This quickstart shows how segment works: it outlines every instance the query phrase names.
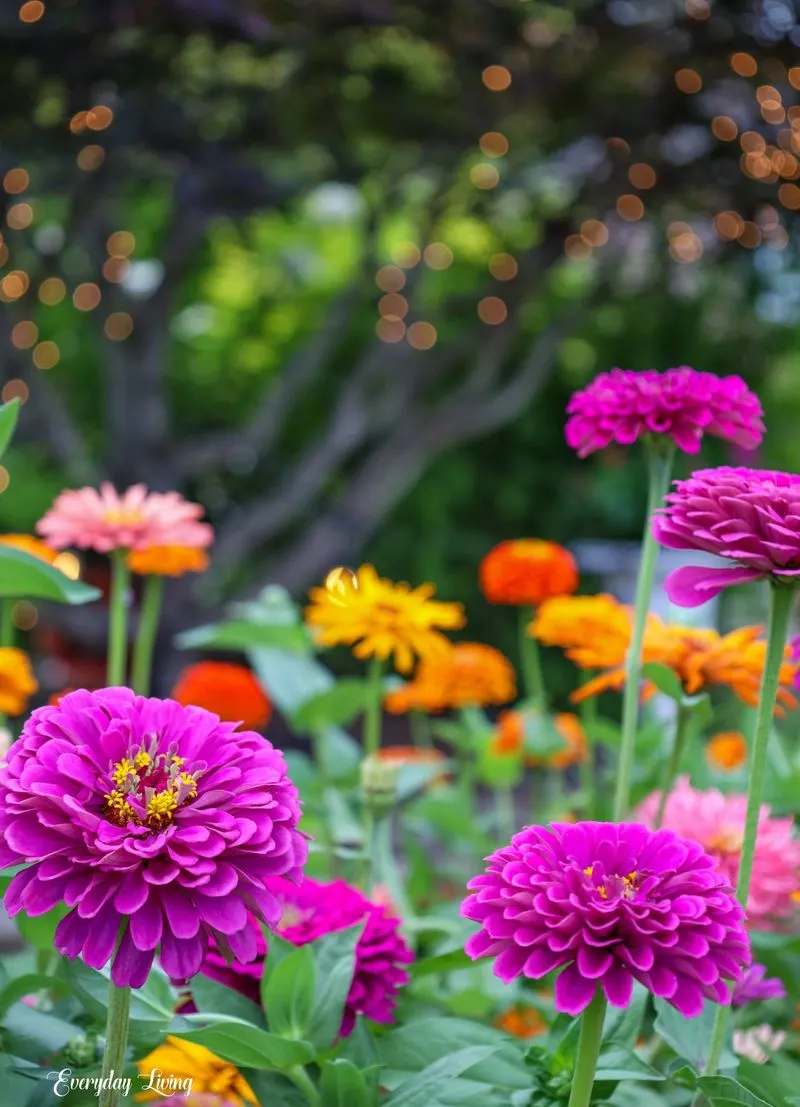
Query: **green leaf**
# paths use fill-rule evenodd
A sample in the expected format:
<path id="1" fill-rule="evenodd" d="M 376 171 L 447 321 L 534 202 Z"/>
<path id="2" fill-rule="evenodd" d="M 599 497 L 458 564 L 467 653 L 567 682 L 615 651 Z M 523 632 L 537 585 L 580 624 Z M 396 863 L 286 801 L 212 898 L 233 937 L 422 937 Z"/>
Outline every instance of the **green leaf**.
<path id="1" fill-rule="evenodd" d="M 255 1002 L 238 992 L 200 973 L 193 978 L 191 984 L 192 998 L 199 1012 L 227 1015 L 266 1029 L 267 1024 L 264 1012 Z"/>
<path id="2" fill-rule="evenodd" d="M 342 1020 L 346 999 L 352 983 L 355 965 L 355 950 L 363 932 L 363 923 L 355 927 L 330 934 L 312 944 L 316 974 L 314 1005 L 308 1027 L 308 1039 L 321 1051 L 328 1048 L 338 1035 Z"/>
<path id="3" fill-rule="evenodd" d="M 245 652 L 251 649 L 270 647 L 299 654 L 311 654 L 312 642 L 307 630 L 303 624 L 287 625 L 259 623 L 240 619 L 197 627 L 178 635 L 174 641 L 179 649 L 215 649 Z"/>
<path id="4" fill-rule="evenodd" d="M 253 668 L 272 701 L 281 713 L 290 717 L 304 703 L 318 694 L 330 689 L 336 683 L 330 672 L 313 657 L 295 654 L 271 647 L 267 648 L 255 648 L 248 650 L 248 657 Z"/>
<path id="5" fill-rule="evenodd" d="M 472 1046 L 455 1051 L 442 1057 L 405 1082 L 385 1100 L 385 1107 L 434 1107 L 438 1093 L 445 1091 L 456 1077 L 486 1061 L 497 1049 L 492 1046 Z"/>
<path id="6" fill-rule="evenodd" d="M 101 597 L 101 591 L 78 580 L 72 580 L 59 570 L 39 559 L 19 549 L 7 546 L 0 546 L 0 597 L 24 597 L 44 599 L 74 605 L 85 604 Z"/>
<path id="7" fill-rule="evenodd" d="M 16 925 L 22 937 L 31 945 L 37 949 L 53 953 L 55 930 L 60 920 L 68 914 L 70 909 L 65 905 L 60 905 L 45 914 L 33 917 L 29 916 L 22 912 L 15 918 Z"/>
<path id="8" fill-rule="evenodd" d="M 240 1070 L 252 1089 L 259 1103 L 265 1107 L 308 1107 L 308 1101 L 304 1093 L 299 1089 L 286 1077 L 277 1072 L 264 1070 L 258 1071 L 244 1068 Z"/>
<path id="9" fill-rule="evenodd" d="M 320 750 L 323 774 L 330 780 L 339 781 L 353 773 L 361 761 L 362 754 L 360 745 L 342 727 L 329 725 L 322 728 L 317 738 L 317 748 Z"/>
<path id="10" fill-rule="evenodd" d="M 4 1107 L 39 1107 L 44 1097 L 41 1082 L 43 1075 L 42 1070 L 29 1060 L 0 1053 L 0 1086 L 2 1090 Z"/>
<path id="11" fill-rule="evenodd" d="M 5 1014 L 2 1020 L 3 1051 L 12 1053 L 29 1061 L 41 1061 L 63 1049 L 79 1032 L 73 1024 L 51 1014 L 40 1011 L 21 1003 L 13 1003 Z"/>
<path id="12" fill-rule="evenodd" d="M 529 756 L 544 760 L 567 748 L 568 744 L 557 728 L 552 717 L 534 709 L 528 709 L 523 712 L 524 753 Z"/>
<path id="13" fill-rule="evenodd" d="M 350 678 L 337 681 L 333 686 L 304 701 L 291 715 L 292 727 L 302 733 L 313 733 L 328 725 L 347 726 L 358 716 L 363 713 L 373 692 L 370 682 L 360 679 Z"/>
<path id="14" fill-rule="evenodd" d="M 478 776 L 481 782 L 491 787 L 513 787 L 521 781 L 524 767 L 522 750 L 506 753 L 498 753 L 492 750 L 490 741 L 486 741 L 481 746 L 478 753 L 476 768 Z"/>
<path id="15" fill-rule="evenodd" d="M 130 1018 L 132 1026 L 140 1024 L 144 1027 L 165 1029 L 172 1022 L 179 995 L 160 968 L 153 968 L 144 986 L 133 990 L 131 995 Z M 109 985 L 109 967 L 99 971 L 90 968 L 79 960 L 64 962 L 66 977 L 75 994 L 89 1013 L 101 1023 L 105 1022 L 107 1012 Z"/>
<path id="16" fill-rule="evenodd" d="M 304 1039 L 314 1005 L 315 985 L 315 964 L 312 950 L 309 945 L 305 945 L 283 958 L 270 974 L 262 978 L 261 997 L 270 1030 L 282 1036 L 294 1039 Z"/>
<path id="17" fill-rule="evenodd" d="M 698 1072 L 703 1070 L 706 1064 L 710 1048 L 716 1014 L 719 1006 L 705 1000 L 702 1015 L 688 1019 L 663 999 L 656 997 L 655 1002 L 657 1016 L 654 1027 L 655 1032 Z M 726 1053 L 721 1061 L 721 1067 L 727 1068 L 736 1066 L 736 1059 L 731 1053 Z"/>
<path id="18" fill-rule="evenodd" d="M 3 456 L 13 436 L 17 421 L 21 405 L 19 399 L 15 398 L 0 407 L 0 459 Z"/>
<path id="19" fill-rule="evenodd" d="M 666 665 L 652 662 L 644 665 L 642 671 L 643 677 L 655 685 L 660 692 L 679 703 L 684 699 L 684 692 L 680 680 L 674 671 Z"/>
<path id="20" fill-rule="evenodd" d="M 378 1054 L 387 1071 L 381 1079 L 389 1088 L 397 1085 L 399 1075 L 417 1072 L 455 1051 L 476 1047 L 488 1047 L 491 1061 L 486 1060 L 479 1066 L 469 1066 L 469 1071 L 463 1070 L 469 1080 L 483 1084 L 510 1089 L 530 1087 L 530 1075 L 525 1065 L 521 1051 L 507 1036 L 498 1030 L 466 1019 L 431 1017 L 416 1020 L 398 1028 L 377 1041 Z"/>
<path id="21" fill-rule="evenodd" d="M 348 1060 L 340 1058 L 335 1060 L 325 1062 L 322 1067 L 320 1085 L 321 1107 L 373 1107 L 377 1102 L 377 1097 L 372 1093 L 360 1071 Z"/>
<path id="22" fill-rule="evenodd" d="M 645 987 L 637 981 L 634 985 L 634 989 L 631 1001 L 628 1007 L 621 1009 L 609 1005 L 606 1013 L 603 1034 L 603 1040 L 633 1048 L 640 1034 L 648 999 L 649 993 Z"/>
<path id="23" fill-rule="evenodd" d="M 315 1053 L 313 1046 L 307 1041 L 290 1041 L 239 1020 L 226 1018 L 206 1027 L 189 1030 L 172 1030 L 175 1036 L 201 1044 L 224 1059 L 240 1067 L 244 1066 L 256 1069 L 285 1070 L 308 1063 L 314 1059 Z"/>
<path id="24" fill-rule="evenodd" d="M 454 971 L 473 968 L 474 964 L 462 947 L 444 953 L 417 960 L 411 965 L 411 972 L 414 979 L 430 975 L 438 975 Z"/>
<path id="25" fill-rule="evenodd" d="M 596 1082 L 632 1080 L 654 1082 L 659 1082 L 665 1079 L 664 1075 L 641 1059 L 635 1052 L 626 1045 L 613 1041 L 603 1042 L 595 1078 Z"/>
<path id="26" fill-rule="evenodd" d="M 44 989 L 59 990 L 64 990 L 65 983 L 57 978 L 50 977 L 42 973 L 28 973 L 11 980 L 0 992 L 0 1016 L 4 1015 L 11 1005 L 20 1001 L 23 997 L 34 994 Z"/>
<path id="27" fill-rule="evenodd" d="M 725 1076 L 708 1076 L 698 1078 L 697 1084 L 705 1096 L 714 1107 L 777 1107 L 747 1089 L 736 1080 Z"/>

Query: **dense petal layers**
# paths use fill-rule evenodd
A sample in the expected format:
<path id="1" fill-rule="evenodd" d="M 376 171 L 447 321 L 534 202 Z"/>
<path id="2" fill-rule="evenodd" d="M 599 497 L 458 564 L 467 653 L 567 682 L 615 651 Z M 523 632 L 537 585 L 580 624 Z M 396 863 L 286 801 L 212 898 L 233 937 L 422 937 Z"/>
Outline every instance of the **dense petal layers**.
<path id="1" fill-rule="evenodd" d="M 183 705 L 201 707 L 219 716 L 223 721 L 240 724 L 245 730 L 263 730 L 272 715 L 271 702 L 251 670 L 242 665 L 230 662 L 202 661 L 190 666 L 182 672 L 172 692 L 173 698 Z"/>
<path id="2" fill-rule="evenodd" d="M 516 697 L 516 678 L 514 669 L 509 660 L 497 649 L 480 643 L 465 642 L 456 644 L 444 654 L 421 661 L 413 680 L 385 696 L 384 705 L 391 714 L 402 714 L 412 711 L 434 712 L 471 706 L 503 705 Z"/>
<path id="3" fill-rule="evenodd" d="M 495 974 L 506 983 L 522 975 L 536 980 L 559 968 L 555 989 L 555 1007 L 574 1016 L 586 1008 L 600 986 L 611 1004 L 624 1008 L 630 1001 L 635 979 L 690 1018 L 700 1013 L 704 997 L 725 1005 L 731 996 L 727 981 L 739 981 L 751 957 L 742 911 L 729 884 L 700 846 L 667 830 L 652 831 L 641 824 L 585 823 L 527 827 L 515 835 L 510 844 L 489 856 L 486 871 L 469 881 L 470 896 L 462 904 L 462 915 L 481 923 L 481 929 L 468 942 L 465 949 L 472 958 L 493 957 Z"/>
<path id="4" fill-rule="evenodd" d="M 767 968 L 762 964 L 757 963 L 752 965 L 741 981 L 734 986 L 732 1000 L 733 1006 L 742 1006 L 755 1002 L 759 1002 L 771 999 L 780 999 L 785 998 L 787 994 L 786 989 L 781 979 L 776 977 L 767 977 Z"/>
<path id="5" fill-rule="evenodd" d="M 480 584 L 484 595 L 490 603 L 523 606 L 537 606 L 552 597 L 571 594 L 577 589 L 579 581 L 578 569 L 573 555 L 558 543 L 537 539 L 506 540 L 494 547 L 482 560 L 479 570 Z"/>
<path id="6" fill-rule="evenodd" d="M 301 809 L 281 753 L 259 734 L 237 730 L 206 710 L 134 695 L 128 688 L 109 688 L 96 692 L 76 691 L 33 713 L 0 769 L 0 866 L 27 865 L 10 883 L 4 901 L 9 914 L 40 915 L 62 902 L 72 909 L 58 925 L 54 945 L 63 955 L 99 969 L 113 958 L 112 978 L 117 985 L 142 986 L 156 955 L 171 978 L 186 979 L 198 972 L 211 939 L 232 956 L 251 958 L 250 915 L 272 926 L 280 919 L 280 905 L 268 882 L 277 875 L 299 880 L 308 853 L 305 838 L 297 829 Z"/>

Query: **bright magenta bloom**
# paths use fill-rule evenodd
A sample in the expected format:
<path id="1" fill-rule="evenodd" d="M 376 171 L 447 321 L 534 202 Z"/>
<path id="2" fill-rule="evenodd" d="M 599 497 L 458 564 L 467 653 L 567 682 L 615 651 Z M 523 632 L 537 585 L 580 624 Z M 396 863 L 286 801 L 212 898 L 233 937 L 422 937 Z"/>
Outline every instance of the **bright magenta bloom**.
<path id="1" fill-rule="evenodd" d="M 0 770 L 0 867 L 28 864 L 11 882 L 4 898 L 9 914 L 41 915 L 62 902 L 72 908 L 56 929 L 55 948 L 70 960 L 79 957 L 98 970 L 113 958 L 112 979 L 119 986 L 143 986 L 158 949 L 163 969 L 180 981 L 198 972 L 211 939 L 232 957 L 252 961 L 257 952 L 250 915 L 273 927 L 280 920 L 281 904 L 267 882 L 278 874 L 300 879 L 308 848 L 297 826 L 301 809 L 281 753 L 259 734 L 239 730 L 203 709 L 135 696 L 128 688 L 108 688 L 92 693 L 82 690 L 63 696 L 58 707 L 42 707 L 32 714 Z"/>
<path id="2" fill-rule="evenodd" d="M 707 602 L 728 586 L 770 577 L 789 583 L 800 584 L 800 476 L 776 471 L 741 468 L 720 467 L 696 471 L 686 480 L 675 482 L 675 490 L 666 496 L 666 506 L 658 511 L 653 521 L 653 533 L 659 544 L 672 549 L 702 551 L 734 562 L 733 567 L 686 566 L 673 571 L 666 579 L 666 589 L 671 600 L 680 606 L 691 607 Z"/>
<path id="3" fill-rule="evenodd" d="M 36 529 L 53 548 L 78 547 L 104 553 L 117 549 L 139 551 L 154 547 L 180 546 L 198 548 L 207 548 L 213 540 L 213 530 L 209 524 L 199 521 L 204 511 L 200 505 L 190 503 L 177 493 L 152 493 L 142 484 L 133 486 L 120 495 L 110 483 L 103 483 L 99 490 L 90 487 L 62 492 L 56 499 L 52 507 L 37 524 Z"/>
<path id="4" fill-rule="evenodd" d="M 353 980 L 347 997 L 341 1031 L 342 1037 L 351 1034 L 358 1014 L 380 1023 L 392 1023 L 398 990 L 409 978 L 404 966 L 413 961 L 414 955 L 399 931 L 400 921 L 384 906 L 373 902 L 341 879 L 327 884 L 305 879 L 299 887 L 284 879 L 268 881 L 269 890 L 279 899 L 283 914 L 277 930 L 280 936 L 299 947 L 334 932 L 350 928 L 365 919 L 365 927 L 356 947 L 356 962 Z M 251 965 L 227 964 L 219 952 L 212 949 L 206 958 L 201 971 L 257 1001 L 266 947 L 260 928 L 254 925 L 253 929 L 260 959 Z"/>
<path id="5" fill-rule="evenodd" d="M 762 964 L 754 963 L 746 974 L 743 980 L 736 984 L 733 991 L 732 1002 L 733 1006 L 743 1006 L 753 1002 L 785 998 L 787 994 L 785 986 L 780 978 L 766 976 L 767 968 Z"/>
<path id="6" fill-rule="evenodd" d="M 536 980 L 561 967 L 555 986 L 555 1009 L 573 1015 L 585 1010 L 600 985 L 611 1004 L 625 1008 L 630 1002 L 635 979 L 690 1018 L 701 1012 L 704 997 L 725 1005 L 731 997 L 726 980 L 739 981 L 750 960 L 749 942 L 743 923 L 743 913 L 726 878 L 699 845 L 668 830 L 651 831 L 641 824 L 585 822 L 528 827 L 515 834 L 510 844 L 489 856 L 487 870 L 468 883 L 473 893 L 463 902 L 461 914 L 482 924 L 480 931 L 467 941 L 466 951 L 472 958 L 495 957 L 494 974 L 507 983 L 522 975 Z"/>
<path id="7" fill-rule="evenodd" d="M 689 454 L 698 453 L 703 434 L 710 434 L 751 450 L 760 443 L 764 433 L 763 413 L 759 399 L 738 376 L 721 377 L 684 366 L 663 372 L 614 369 L 599 375 L 584 389 L 573 394 L 567 408 L 568 419 L 565 430 L 568 443 L 582 458 L 610 444 L 629 445 L 645 435 L 669 436 L 678 448 Z"/>
<path id="8" fill-rule="evenodd" d="M 745 794 L 725 795 L 715 789 L 705 791 L 693 789 L 687 777 L 682 777 L 676 783 L 666 802 L 663 826 L 697 842 L 713 857 L 719 869 L 730 883 L 735 885 L 738 874 L 745 824 L 747 798 Z M 767 805 L 761 807 L 747 910 L 748 923 L 758 929 L 775 929 L 785 924 L 795 916 L 797 906 L 791 896 L 800 886 L 800 840 L 794 839 L 792 818 L 773 818 Z M 645 823 L 652 824 L 656 816 L 660 793 L 654 792 L 644 800 L 636 813 Z"/>

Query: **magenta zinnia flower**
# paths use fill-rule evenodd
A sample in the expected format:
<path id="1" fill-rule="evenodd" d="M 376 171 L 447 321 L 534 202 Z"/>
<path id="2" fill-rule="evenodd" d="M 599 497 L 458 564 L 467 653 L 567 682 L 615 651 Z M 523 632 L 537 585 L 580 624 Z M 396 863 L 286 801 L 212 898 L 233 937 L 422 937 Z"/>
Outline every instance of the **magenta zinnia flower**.
<path id="1" fill-rule="evenodd" d="M 299 879 L 308 852 L 304 837 L 296 828 L 301 809 L 281 753 L 259 734 L 239 730 L 203 709 L 135 696 L 128 688 L 108 688 L 92 693 L 82 690 L 63 697 L 58 707 L 42 707 L 32 714 L 0 771 L 0 867 L 28 864 L 10 883 L 4 901 L 9 914 L 41 915 L 62 902 L 73 909 L 56 927 L 55 948 L 71 960 L 81 955 L 86 964 L 99 970 L 113 958 L 112 979 L 117 986 L 143 986 L 158 948 L 163 969 L 173 978 L 186 979 L 199 971 L 210 940 L 245 963 L 257 954 L 250 913 L 272 927 L 280 919 L 281 905 L 267 881 L 278 874 Z"/>
<path id="2" fill-rule="evenodd" d="M 565 430 L 568 445 L 584 457 L 610 444 L 629 445 L 645 435 L 668 436 L 684 453 L 698 453 L 703 434 L 714 435 L 744 448 L 753 449 L 759 444 L 764 433 L 763 413 L 759 399 L 738 376 L 721 377 L 684 366 L 663 372 L 614 369 L 599 375 L 584 389 L 573 394 L 567 408 L 568 419 Z"/>
<path id="3" fill-rule="evenodd" d="M 78 547 L 104 553 L 119 549 L 138 551 L 155 547 L 177 546 L 207 548 L 213 540 L 213 530 L 209 524 L 200 521 L 204 509 L 199 505 L 187 502 L 177 492 L 161 493 L 149 492 L 143 484 L 136 484 L 120 495 L 110 483 L 103 483 L 98 490 L 90 487 L 62 492 L 56 499 L 52 507 L 37 524 L 36 529 L 54 548 Z"/>
<path id="4" fill-rule="evenodd" d="M 466 951 L 472 958 L 495 957 L 494 973 L 506 983 L 521 975 L 535 979 L 561 968 L 555 987 L 555 1009 L 574 1016 L 585 1009 L 601 985 L 611 1005 L 627 1007 L 635 979 L 690 1018 L 700 1013 L 704 997 L 726 1005 L 731 994 L 725 980 L 740 980 L 751 957 L 741 909 L 729 884 L 700 846 L 667 830 L 651 831 L 640 823 L 585 823 L 526 827 L 489 858 L 487 870 L 468 883 L 473 892 L 462 904 L 462 916 L 481 922 L 481 930 L 467 942 Z"/>
<path id="5" fill-rule="evenodd" d="M 743 794 L 724 795 L 717 789 L 703 791 L 692 788 L 688 777 L 680 777 L 667 798 L 662 825 L 685 838 L 696 840 L 713 859 L 726 880 L 735 885 L 738 873 L 745 827 L 747 797 Z M 797 909 L 791 895 L 800 885 L 800 842 L 793 837 L 793 819 L 771 817 L 769 806 L 763 805 L 760 812 L 747 909 L 747 921 L 757 929 L 774 929 L 794 918 Z M 655 822 L 660 793 L 654 792 L 644 800 L 636 814 L 649 826 Z"/>
<path id="6" fill-rule="evenodd" d="M 746 973 L 743 979 L 734 986 L 732 1000 L 733 1006 L 743 1006 L 753 1002 L 785 998 L 787 994 L 783 981 L 776 977 L 770 978 L 766 977 L 767 968 L 762 964 L 754 963 Z"/>
<path id="7" fill-rule="evenodd" d="M 341 1035 L 346 1036 L 352 1032 L 358 1014 L 380 1023 L 392 1023 L 398 990 L 409 978 L 404 966 L 413 961 L 414 955 L 399 931 L 400 921 L 385 905 L 375 903 L 341 879 L 327 884 L 305 879 L 299 887 L 284 879 L 269 881 L 268 886 L 281 903 L 282 917 L 276 929 L 280 936 L 296 946 L 301 946 L 334 932 L 350 928 L 366 919 L 366 924 L 356 947 L 355 972 L 345 1006 Z M 260 959 L 253 965 L 228 964 L 218 951 L 210 950 L 202 967 L 203 972 L 257 1001 L 266 947 L 260 928 L 253 926 Z"/>
<path id="8" fill-rule="evenodd" d="M 671 600 L 680 606 L 691 607 L 707 602 L 726 587 L 769 577 L 787 583 L 800 584 L 800 476 L 776 471 L 721 467 L 695 471 L 688 479 L 675 482 L 675 490 L 667 495 L 665 507 L 658 510 L 653 521 L 653 533 L 659 544 L 672 549 L 702 551 L 735 562 L 733 567 L 684 566 L 670 573 L 666 580 L 666 589 Z"/>

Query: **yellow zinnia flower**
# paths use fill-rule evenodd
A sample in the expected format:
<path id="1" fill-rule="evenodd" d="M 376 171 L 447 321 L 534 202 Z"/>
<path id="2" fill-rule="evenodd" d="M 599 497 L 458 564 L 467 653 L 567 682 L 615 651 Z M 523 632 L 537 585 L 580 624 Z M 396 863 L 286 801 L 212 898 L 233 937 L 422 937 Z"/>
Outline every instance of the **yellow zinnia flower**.
<path id="1" fill-rule="evenodd" d="M 452 648 L 451 642 L 436 628 L 457 629 L 465 624 L 462 604 L 432 601 L 435 587 L 429 583 L 413 589 L 408 584 L 392 582 L 379 577 L 372 565 L 363 565 L 357 570 L 353 583 L 344 596 L 323 587 L 313 588 L 309 594 L 311 602 L 305 609 L 306 622 L 315 631 L 318 644 L 328 647 L 343 645 L 351 646 L 356 657 L 362 660 L 374 657 L 385 661 L 393 655 L 395 667 L 401 672 L 410 672 L 416 657 L 427 658 L 443 654 Z"/>
<path id="2" fill-rule="evenodd" d="M 189 572 L 201 573 L 208 569 L 209 559 L 205 549 L 183 546 L 159 546 L 131 552 L 127 559 L 128 568 L 134 573 L 140 575 L 152 575 L 170 577 L 179 577 Z"/>
<path id="3" fill-rule="evenodd" d="M 28 656 L 21 650 L 10 647 L 1 647 L 0 652 L 0 714 L 8 716 L 19 716 L 25 712 L 29 698 L 38 691 L 38 684 L 34 676 Z"/>
<path id="4" fill-rule="evenodd" d="M 400 715 L 413 710 L 434 712 L 470 706 L 480 707 L 507 703 L 516 696 L 516 681 L 513 666 L 501 652 L 489 646 L 477 643 L 458 643 L 443 655 L 426 659 L 421 662 L 413 680 L 386 696 L 385 707 L 391 713 Z"/>
<path id="5" fill-rule="evenodd" d="M 200 1044 L 168 1036 L 166 1041 L 137 1063 L 140 1076 L 145 1083 L 151 1083 L 155 1086 L 139 1093 L 134 1097 L 141 1102 L 151 1102 L 163 1099 L 164 1091 L 157 1091 L 156 1081 L 150 1077 L 154 1073 L 164 1081 L 162 1087 L 167 1088 L 169 1077 L 182 1081 L 191 1080 L 190 1093 L 194 1095 L 209 1093 L 218 1096 L 225 1102 L 241 1107 L 247 1104 L 258 1106 L 258 1101 L 251 1087 L 234 1065 L 217 1056 Z"/>
<path id="6" fill-rule="evenodd" d="M 0 545 L 18 549 L 49 564 L 53 564 L 59 556 L 59 551 L 51 549 L 46 543 L 33 536 L 25 534 L 12 534 L 0 535 Z"/>

